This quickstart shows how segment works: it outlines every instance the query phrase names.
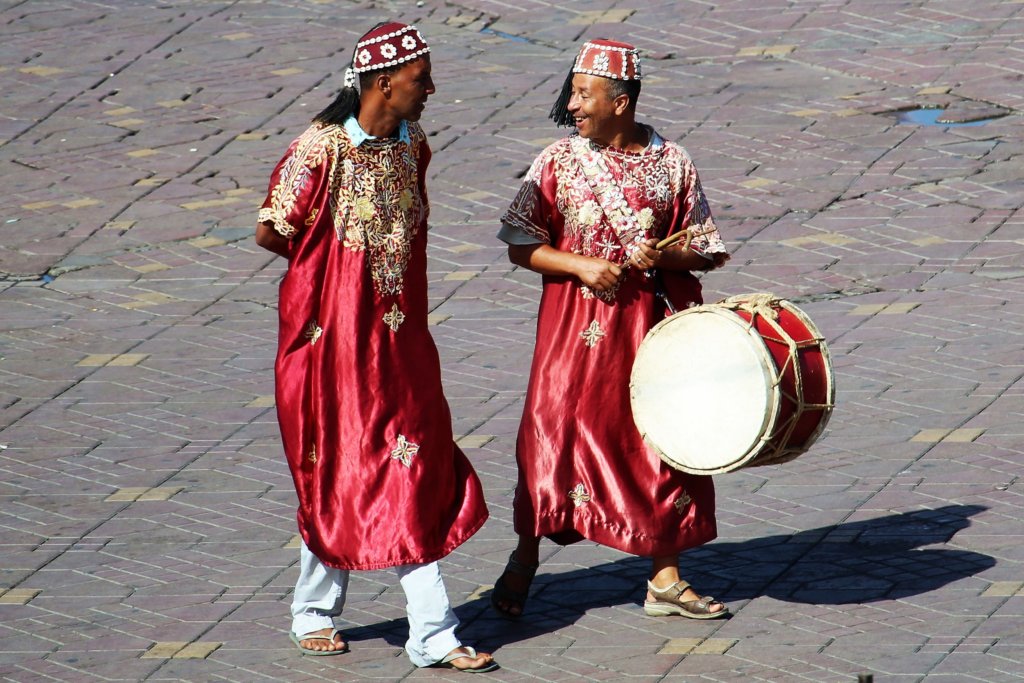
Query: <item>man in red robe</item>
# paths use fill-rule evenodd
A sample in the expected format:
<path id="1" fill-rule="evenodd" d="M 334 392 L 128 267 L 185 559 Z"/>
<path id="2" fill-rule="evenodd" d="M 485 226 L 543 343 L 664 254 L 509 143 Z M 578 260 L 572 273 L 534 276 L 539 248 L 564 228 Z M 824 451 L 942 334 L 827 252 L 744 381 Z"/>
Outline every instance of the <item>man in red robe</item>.
<path id="1" fill-rule="evenodd" d="M 703 619 L 725 616 L 729 609 L 709 596 L 701 597 L 679 575 L 679 552 L 716 538 L 712 478 L 684 473 L 666 466 L 644 442 L 633 422 L 629 396 L 629 380 L 635 354 L 646 333 L 667 314 L 658 288 L 683 294 L 676 307 L 700 304 L 700 284 L 690 271 L 716 269 L 729 257 L 713 221 L 693 163 L 685 151 L 634 119 L 641 78 L 639 54 L 631 44 L 595 39 L 582 45 L 551 116 L 560 125 L 575 125 L 576 133 L 547 147 L 534 162 L 504 219 L 499 238 L 508 243 L 510 261 L 544 275 L 535 352 L 517 445 L 518 482 L 514 502 L 514 522 L 520 540 L 492 594 L 492 605 L 508 617 L 521 615 L 538 561 L 540 536 L 565 544 L 587 539 L 653 560 L 643 609 L 651 616 L 675 615 Z M 655 249 L 660 239 L 687 229 L 695 236 L 689 245 Z"/>
<path id="2" fill-rule="evenodd" d="M 299 577 L 293 598 L 291 639 L 304 654 L 333 655 L 348 651 L 334 623 L 344 604 L 350 570 L 395 567 L 407 597 L 410 634 L 406 649 L 414 664 L 481 671 L 498 667 L 490 656 L 462 646 L 454 633 L 458 620 L 451 609 L 436 561 L 467 540 L 488 518 L 480 483 L 467 458 L 453 442 L 449 409 L 443 395 L 438 354 L 427 326 L 426 246 L 428 206 L 424 179 L 431 152 L 418 121 L 434 88 L 428 47 L 414 26 L 392 23 L 377 26 L 359 40 L 341 93 L 292 144 L 275 169 L 258 220 L 256 243 L 288 259 L 288 269 L 280 285 L 279 346 L 275 366 L 277 412 L 285 451 L 298 496 L 298 525 L 302 540 Z"/>

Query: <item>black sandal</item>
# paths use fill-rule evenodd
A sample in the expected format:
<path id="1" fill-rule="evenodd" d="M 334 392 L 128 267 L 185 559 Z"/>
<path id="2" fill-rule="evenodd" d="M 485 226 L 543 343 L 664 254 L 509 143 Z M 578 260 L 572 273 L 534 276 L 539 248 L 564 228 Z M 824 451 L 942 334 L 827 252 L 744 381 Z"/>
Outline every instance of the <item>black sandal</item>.
<path id="1" fill-rule="evenodd" d="M 491 605 L 498 613 L 510 619 L 518 619 L 524 610 L 527 598 L 529 585 L 532 581 L 539 566 L 539 562 L 529 565 L 522 563 L 515 558 L 515 550 L 510 555 L 508 562 L 502 574 L 498 579 L 491 593 Z M 509 572 L 525 577 L 528 584 L 527 590 L 521 591 L 512 590 L 505 581 L 505 577 Z M 516 614 L 510 611 L 510 607 L 517 604 L 520 608 L 520 613 Z M 500 607 L 502 602 L 506 603 L 507 607 Z"/>

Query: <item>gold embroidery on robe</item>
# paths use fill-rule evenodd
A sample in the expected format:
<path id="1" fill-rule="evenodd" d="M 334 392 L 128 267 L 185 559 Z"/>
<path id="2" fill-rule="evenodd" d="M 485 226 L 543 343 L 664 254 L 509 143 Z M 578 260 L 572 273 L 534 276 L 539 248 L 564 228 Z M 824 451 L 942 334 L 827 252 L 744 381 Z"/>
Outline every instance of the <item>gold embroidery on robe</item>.
<path id="1" fill-rule="evenodd" d="M 368 141 L 354 148 L 346 135 L 338 133 L 338 154 L 342 160 L 340 172 L 333 174 L 331 190 L 333 219 L 337 236 L 346 249 L 365 253 L 371 273 L 374 289 L 381 295 L 397 295 L 403 290 L 405 272 L 411 256 L 412 244 L 427 216 L 427 209 L 418 187 L 417 163 L 423 133 L 418 126 L 410 126 L 411 145 L 405 143 Z"/>
<path id="2" fill-rule="evenodd" d="M 420 447 L 418 444 L 408 441 L 405 436 L 400 434 L 398 437 L 397 444 L 390 454 L 391 458 L 401 463 L 406 467 L 410 467 L 413 457 L 417 454 Z"/>
<path id="3" fill-rule="evenodd" d="M 569 497 L 577 508 L 581 507 L 591 501 L 592 497 L 587 491 L 583 483 L 578 483 L 576 487 L 568 493 Z"/>
<path id="4" fill-rule="evenodd" d="M 383 316 L 383 321 L 393 332 L 397 332 L 400 326 L 404 321 L 406 317 L 404 313 L 398 308 L 397 304 L 394 304 L 391 310 Z"/>
<path id="5" fill-rule="evenodd" d="M 584 344 L 589 348 L 592 348 L 597 345 L 606 334 L 601 328 L 598 322 L 595 320 L 590 323 L 587 329 L 582 332 L 579 336 L 584 340 Z"/>
<path id="6" fill-rule="evenodd" d="M 304 334 L 305 337 L 310 340 L 310 344 L 314 345 L 318 342 L 322 335 L 323 330 L 315 321 L 311 321 L 307 327 Z"/>

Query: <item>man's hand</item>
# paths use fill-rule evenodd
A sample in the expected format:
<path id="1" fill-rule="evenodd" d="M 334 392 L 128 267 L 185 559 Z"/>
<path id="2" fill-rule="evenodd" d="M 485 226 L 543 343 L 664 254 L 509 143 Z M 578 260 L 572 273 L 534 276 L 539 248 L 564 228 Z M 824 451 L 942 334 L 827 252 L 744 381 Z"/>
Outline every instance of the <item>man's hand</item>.
<path id="1" fill-rule="evenodd" d="M 607 291 L 613 288 L 623 275 L 624 269 L 606 259 L 582 255 L 557 249 L 547 244 L 537 244 L 517 245 L 513 244 L 508 247 L 509 258 L 515 264 L 545 275 L 564 276 L 575 276 L 586 286 L 597 291 Z"/>
<path id="2" fill-rule="evenodd" d="M 645 271 L 657 267 L 662 257 L 662 252 L 656 248 L 659 240 L 651 239 L 639 244 L 637 249 L 630 258 L 628 264 L 641 271 Z"/>
<path id="3" fill-rule="evenodd" d="M 607 259 L 577 255 L 577 265 L 574 273 L 583 284 L 597 291 L 607 291 L 612 289 L 622 277 L 624 270 Z"/>
<path id="4" fill-rule="evenodd" d="M 257 223 L 255 240 L 258 245 L 263 248 L 287 259 L 290 258 L 290 251 L 291 245 L 289 240 L 279 235 L 268 222 Z"/>

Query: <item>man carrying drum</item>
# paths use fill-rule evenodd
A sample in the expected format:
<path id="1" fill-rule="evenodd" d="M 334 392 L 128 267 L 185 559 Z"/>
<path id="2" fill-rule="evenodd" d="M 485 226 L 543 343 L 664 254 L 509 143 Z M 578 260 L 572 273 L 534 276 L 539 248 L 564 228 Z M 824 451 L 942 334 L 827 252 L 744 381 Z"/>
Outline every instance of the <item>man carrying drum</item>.
<path id="1" fill-rule="evenodd" d="M 643 609 L 649 615 L 710 619 L 727 615 L 727 606 L 709 596 L 702 597 L 679 577 L 679 552 L 715 539 L 714 490 L 710 476 L 688 474 L 667 466 L 644 442 L 630 415 L 629 379 L 636 351 L 649 329 L 666 316 L 666 306 L 659 294 L 667 291 L 677 309 L 701 303 L 699 282 L 689 271 L 719 268 L 729 257 L 714 223 L 695 168 L 686 152 L 634 118 L 641 77 L 639 53 L 631 44 L 596 39 L 583 44 L 550 115 L 558 125 L 575 125 L 577 133 L 552 144 L 537 157 L 502 222 L 499 238 L 508 244 L 510 261 L 544 275 L 535 353 L 517 445 L 519 476 L 514 503 L 514 519 L 519 541 L 493 591 L 492 605 L 512 619 L 522 614 L 531 582 L 539 563 L 539 538 L 544 535 L 563 545 L 586 539 L 653 560 Z M 692 235 L 692 241 L 658 249 L 668 235 Z M 711 350 L 689 349 L 694 364 Z"/>

